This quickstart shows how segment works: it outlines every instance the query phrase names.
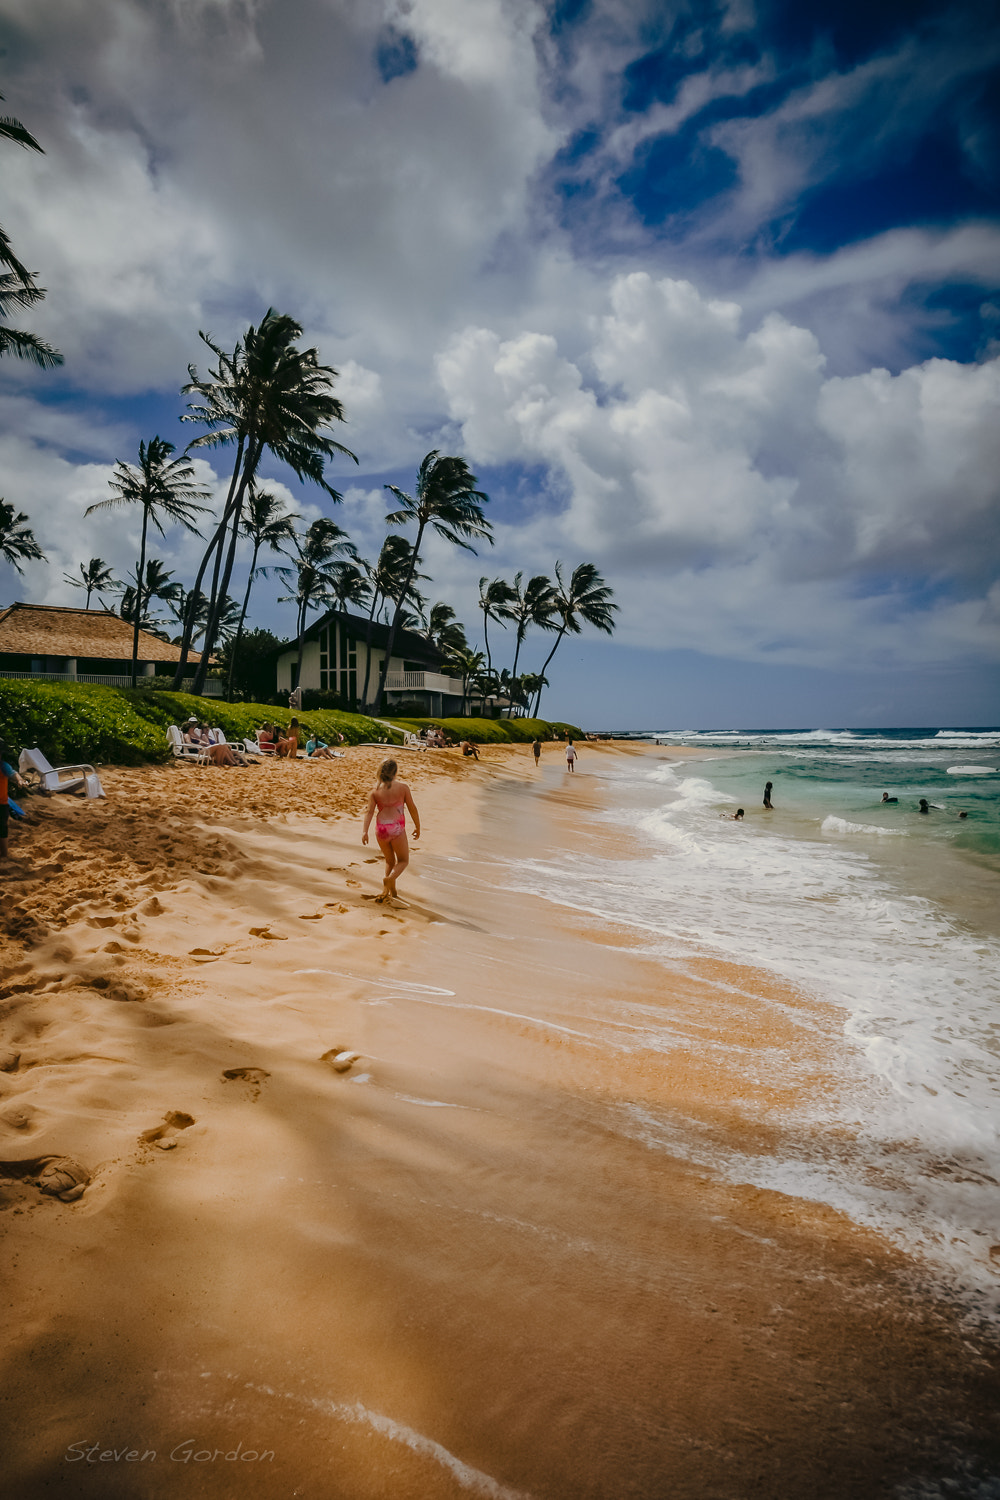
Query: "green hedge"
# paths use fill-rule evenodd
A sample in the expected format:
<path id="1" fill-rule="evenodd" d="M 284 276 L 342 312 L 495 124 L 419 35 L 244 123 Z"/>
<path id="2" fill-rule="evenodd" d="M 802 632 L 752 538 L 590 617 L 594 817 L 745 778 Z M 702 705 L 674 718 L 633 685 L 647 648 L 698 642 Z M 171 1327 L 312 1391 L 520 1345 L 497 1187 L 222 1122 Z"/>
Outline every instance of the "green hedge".
<path id="1" fill-rule="evenodd" d="M 143 689 L 134 690 L 66 682 L 52 683 L 0 678 L 0 735 L 15 759 L 22 748 L 39 746 L 53 765 L 83 762 L 128 765 L 167 761 L 171 757 L 165 733 L 169 724 L 181 724 L 192 715 L 222 729 L 228 739 L 253 738 L 258 726 L 269 721 L 285 727 L 294 715 L 287 710 L 259 704 L 227 704 L 218 700 Z M 327 710 L 297 714 L 300 724 L 336 746 L 339 731 L 347 744 L 400 739 L 369 717 Z"/>
<path id="2" fill-rule="evenodd" d="M 402 719 L 393 717 L 392 723 L 416 733 L 431 725 L 440 726 L 448 735 L 456 740 L 466 739 L 477 744 L 531 743 L 535 738 L 550 740 L 568 734 L 574 738 L 583 740 L 583 732 L 577 727 L 560 722 L 521 718 L 499 720 L 482 718 L 437 718 Z"/>
<path id="3" fill-rule="evenodd" d="M 0 732 L 15 760 L 22 748 L 39 746 L 54 766 L 59 764 L 112 762 L 127 765 L 166 760 L 169 754 L 163 731 L 135 711 L 128 695 L 115 688 L 71 683 L 40 683 L 29 680 L 0 679 Z"/>

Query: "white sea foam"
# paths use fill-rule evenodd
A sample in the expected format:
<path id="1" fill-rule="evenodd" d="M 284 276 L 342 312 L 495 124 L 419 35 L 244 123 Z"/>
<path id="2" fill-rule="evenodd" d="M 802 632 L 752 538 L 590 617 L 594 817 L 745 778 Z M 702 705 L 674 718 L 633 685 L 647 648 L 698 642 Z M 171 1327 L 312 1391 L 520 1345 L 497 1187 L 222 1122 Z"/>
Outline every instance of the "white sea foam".
<path id="1" fill-rule="evenodd" d="M 998 768 L 970 765 L 956 766 L 947 768 L 947 774 L 952 775 L 960 775 L 981 776 L 998 774 Z"/>
<path id="2" fill-rule="evenodd" d="M 1000 1174 L 1000 1014 L 995 977 L 1000 970 L 1000 944 L 959 924 L 931 901 L 903 888 L 877 854 L 892 829 L 831 815 L 822 821 L 791 814 L 785 822 L 758 813 L 742 824 L 718 816 L 734 800 L 682 766 L 659 763 L 635 777 L 626 799 L 641 785 L 646 811 L 630 815 L 647 847 L 628 859 L 609 860 L 578 853 L 510 866 L 510 883 L 544 898 L 641 930 L 652 950 L 673 964 L 706 953 L 769 971 L 844 1012 L 844 1031 L 871 1072 L 859 1076 L 849 1127 L 860 1131 L 871 1157 L 893 1160 L 900 1182 L 872 1201 L 886 1228 L 948 1262 L 968 1262 L 970 1277 L 997 1281 L 982 1244 L 999 1240 L 995 1180 Z M 824 1178 L 820 1163 L 807 1164 L 814 1191 L 862 1212 L 867 1191 L 862 1157 L 839 1166 L 837 1183 Z M 968 1167 L 961 1192 L 930 1164 L 953 1157 Z M 620 822 L 624 810 L 615 806 L 606 816 Z M 665 1046 L 671 1017 L 664 1014 Z"/>
<path id="3" fill-rule="evenodd" d="M 429 1459 L 447 1471 L 462 1488 L 487 1500 L 532 1500 L 525 1492 L 512 1490 L 486 1474 L 464 1463 L 442 1445 L 411 1428 L 357 1402 L 343 1402 L 321 1397 L 308 1397 L 251 1382 L 241 1382 L 244 1389 L 315 1411 L 341 1422 L 364 1425 L 388 1440 L 406 1447 L 419 1456 Z"/>
<path id="4" fill-rule="evenodd" d="M 883 826 L 855 823 L 834 815 L 829 815 L 821 822 L 821 832 L 827 834 L 862 834 L 878 836 L 906 836 L 906 830 L 887 828 Z"/>

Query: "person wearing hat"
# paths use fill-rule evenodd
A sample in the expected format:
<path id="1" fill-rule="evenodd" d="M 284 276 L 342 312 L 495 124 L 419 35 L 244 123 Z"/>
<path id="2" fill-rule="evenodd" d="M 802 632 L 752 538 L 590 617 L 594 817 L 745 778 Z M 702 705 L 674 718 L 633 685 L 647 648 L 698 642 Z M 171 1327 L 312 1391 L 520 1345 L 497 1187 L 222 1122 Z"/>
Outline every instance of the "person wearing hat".
<path id="1" fill-rule="evenodd" d="M 197 716 L 192 715 L 183 726 L 183 735 L 185 743 L 198 746 L 202 745 L 202 737 Z"/>

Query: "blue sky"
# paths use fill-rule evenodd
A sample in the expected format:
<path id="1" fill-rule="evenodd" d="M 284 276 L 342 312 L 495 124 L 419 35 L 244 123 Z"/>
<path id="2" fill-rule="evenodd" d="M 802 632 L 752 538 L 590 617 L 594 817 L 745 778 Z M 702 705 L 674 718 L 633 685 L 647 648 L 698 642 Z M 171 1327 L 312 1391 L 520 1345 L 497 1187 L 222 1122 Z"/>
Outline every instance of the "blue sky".
<path id="1" fill-rule="evenodd" d="M 183 445 L 180 389 L 189 360 L 203 365 L 198 329 L 229 343 L 270 304 L 297 315 L 325 362 L 335 365 L 358 465 L 334 465 L 338 518 L 368 555 L 381 543 L 385 480 L 407 486 L 428 448 L 464 453 L 490 495 L 497 546 L 479 560 L 433 547 L 431 596 L 450 599 L 475 635 L 477 578 L 596 561 L 622 609 L 614 641 L 583 637 L 556 656 L 547 710 L 600 727 L 994 722 L 998 719 L 1000 305 L 998 26 L 985 4 L 690 4 L 403 0 L 194 0 L 182 10 L 143 0 L 0 0 L 0 91 L 45 147 L 44 159 L 4 146 L 0 219 L 49 292 L 30 324 L 65 352 L 64 368 L 43 374 L 6 360 L 0 374 L 0 492 L 31 516 L 51 564 L 0 573 L 0 597 L 75 602 L 61 575 L 96 553 L 127 569 L 136 543 L 123 520 L 85 521 L 85 507 L 105 495 L 110 467 L 156 431 Z M 253 605 L 257 623 L 290 632 L 292 611 L 263 583 Z M 189 537 L 168 533 L 160 554 L 189 582 L 197 550 Z M 311 519 L 325 503 L 276 468 L 290 506 Z M 541 636 L 526 648 L 529 668 L 545 655 Z"/>

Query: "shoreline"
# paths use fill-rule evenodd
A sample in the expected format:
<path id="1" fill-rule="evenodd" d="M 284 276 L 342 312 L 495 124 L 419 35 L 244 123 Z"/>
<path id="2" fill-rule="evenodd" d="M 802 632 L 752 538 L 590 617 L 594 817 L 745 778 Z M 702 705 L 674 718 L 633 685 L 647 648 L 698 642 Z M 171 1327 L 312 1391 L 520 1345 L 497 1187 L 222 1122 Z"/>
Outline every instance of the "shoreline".
<path id="1" fill-rule="evenodd" d="M 487 748 L 478 767 L 448 754 L 406 758 L 426 832 L 406 878 L 408 908 L 384 910 L 363 899 L 378 887 L 356 816 L 336 816 L 381 758 L 356 752 L 333 767 L 224 772 L 187 767 L 108 775 L 109 804 L 53 807 L 39 830 L 45 888 L 75 886 L 9 913 L 36 951 L 4 967 L 4 1044 L 22 1056 L 0 1079 L 3 1159 L 76 1154 L 94 1177 L 75 1203 L 42 1197 L 28 1182 L 4 1179 L 12 1336 L 4 1359 L 7 1466 L 24 1493 L 126 1494 L 124 1465 L 66 1465 L 65 1449 L 86 1439 L 159 1453 L 142 1472 L 146 1495 L 231 1495 L 227 1460 L 177 1466 L 165 1456 L 191 1434 L 208 1450 L 274 1449 L 276 1458 L 240 1471 L 255 1493 L 373 1495 L 532 1494 L 541 1497 L 888 1496 L 910 1481 L 985 1474 L 997 1455 L 995 1353 L 923 1285 L 903 1253 L 824 1206 L 726 1182 L 651 1137 L 643 1112 L 768 1149 L 776 1141 L 769 1111 L 824 1085 L 836 1017 L 790 989 L 707 958 L 698 972 L 669 971 L 608 926 L 506 889 L 489 867 L 498 856 L 616 837 L 586 820 L 585 771 L 563 775 L 558 745 L 546 748 L 539 789 L 528 749 Z M 677 1045 L 667 1053 L 643 1045 L 643 1009 L 669 1012 Z M 611 990 L 634 1009 L 633 1035 L 610 1044 L 602 998 Z M 319 1060 L 334 1047 L 362 1054 L 343 1076 Z M 666 752 L 587 742 L 585 756 Z M 737 1048 L 760 1065 L 747 1077 L 727 1063 Z M 328 798 L 325 819 L 303 810 L 310 798 Z"/>

